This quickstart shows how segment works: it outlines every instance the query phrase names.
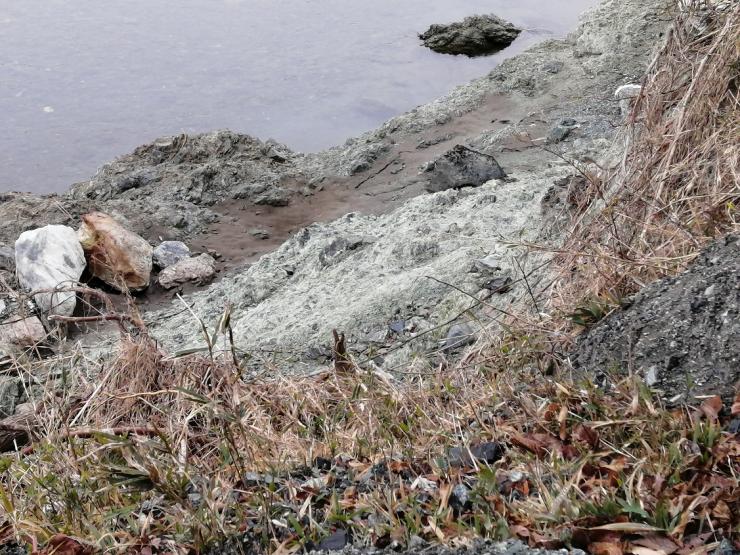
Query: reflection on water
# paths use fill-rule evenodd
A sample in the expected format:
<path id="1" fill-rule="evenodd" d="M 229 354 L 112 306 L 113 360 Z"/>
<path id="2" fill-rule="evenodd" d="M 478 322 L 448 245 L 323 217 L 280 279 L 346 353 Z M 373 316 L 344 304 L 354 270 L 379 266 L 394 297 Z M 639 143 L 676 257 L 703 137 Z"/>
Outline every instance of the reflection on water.
<path id="1" fill-rule="evenodd" d="M 337 144 L 415 106 L 441 96 L 454 86 L 486 73 L 499 61 L 546 37 L 562 35 L 574 27 L 578 14 L 596 0 L 177 0 L 0 0 L 0 114 L 0 190 L 59 191 L 93 174 L 101 164 L 161 135 L 227 128 L 265 138 L 272 137 L 298 150 L 313 151 Z M 421 47 L 416 35 L 433 22 L 448 22 L 476 13 L 496 13 L 527 29 L 507 51 L 488 58 L 470 59 L 435 54 Z"/>

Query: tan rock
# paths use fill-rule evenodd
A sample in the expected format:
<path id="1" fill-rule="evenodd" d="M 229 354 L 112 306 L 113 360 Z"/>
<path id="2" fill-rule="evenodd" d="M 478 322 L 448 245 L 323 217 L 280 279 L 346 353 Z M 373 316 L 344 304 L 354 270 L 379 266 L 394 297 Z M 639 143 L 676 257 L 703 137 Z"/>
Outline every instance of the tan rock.
<path id="1" fill-rule="evenodd" d="M 21 347 L 33 347 L 43 342 L 47 338 L 47 333 L 41 321 L 36 317 L 21 318 L 16 316 L 13 316 L 7 320 L 0 323 L 0 344 L 11 345 Z"/>
<path id="2" fill-rule="evenodd" d="M 122 291 L 126 289 L 136 291 L 145 289 L 149 286 L 152 267 L 152 248 L 146 240 L 125 228 L 108 214 L 97 212 L 82 215 L 82 224 L 78 232 L 78 236 L 86 255 L 89 268 L 92 274 L 113 287 Z"/>
<path id="3" fill-rule="evenodd" d="M 192 281 L 199 283 L 206 283 L 212 279 L 215 274 L 215 259 L 209 255 L 205 254 L 201 254 L 200 256 L 184 259 L 165 269 L 159 274 L 159 282 L 162 287 L 169 289 L 181 284 Z"/>

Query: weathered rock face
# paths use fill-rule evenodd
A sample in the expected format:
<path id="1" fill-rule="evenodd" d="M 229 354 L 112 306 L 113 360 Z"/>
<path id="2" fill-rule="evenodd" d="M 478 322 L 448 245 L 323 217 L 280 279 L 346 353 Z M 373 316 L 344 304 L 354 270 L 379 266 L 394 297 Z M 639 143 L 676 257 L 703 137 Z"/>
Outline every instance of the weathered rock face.
<path id="1" fill-rule="evenodd" d="M 82 216 L 82 224 L 78 232 L 79 240 L 83 247 L 88 260 L 91 273 L 115 289 L 137 291 L 145 289 L 149 286 L 152 267 L 152 248 L 146 240 L 122 226 L 109 215 L 97 211 Z"/>
<path id="2" fill-rule="evenodd" d="M 66 285 L 72 285 L 78 282 L 86 265 L 84 254 L 74 230 L 70 227 L 58 225 L 50 225 L 45 227 L 22 233 L 15 244 L 16 271 L 20 286 L 28 292 L 52 289 Z M 34 294 L 34 299 L 40 309 L 49 314 L 68 316 L 73 313 L 76 303 L 76 294 L 72 292 L 60 292 Z"/>
<path id="3" fill-rule="evenodd" d="M 439 53 L 452 54 L 461 54 L 469 56 L 479 56 L 493 53 L 510 45 L 517 37 L 522 30 L 510 23 L 494 15 L 469 16 L 461 22 L 457 22 L 447 25 L 434 24 L 425 32 L 419 35 L 425 46 Z"/>
<path id="4" fill-rule="evenodd" d="M 155 266 L 163 269 L 173 265 L 186 258 L 190 257 L 190 250 L 185 243 L 178 241 L 164 241 L 154 249 L 152 258 Z"/>
<path id="5" fill-rule="evenodd" d="M 195 282 L 201 284 L 209 282 L 215 274 L 215 259 L 206 253 L 199 256 L 181 260 L 175 264 L 164 269 L 159 276 L 159 282 L 162 287 L 169 289 L 188 282 Z"/>
<path id="6" fill-rule="evenodd" d="M 426 181 L 425 188 L 428 192 L 438 192 L 450 189 L 456 189 L 469 186 L 477 187 L 493 179 L 501 179 L 507 176 L 494 157 L 471 149 L 462 145 L 457 145 L 438 159 L 428 164 L 421 176 Z"/>
<path id="7" fill-rule="evenodd" d="M 686 272 L 674 278 L 662 280 L 647 287 L 636 296 L 630 306 L 612 315 L 592 328 L 581 337 L 572 358 L 575 367 L 592 374 L 618 369 L 625 372 L 630 368 L 642 375 L 648 385 L 661 390 L 665 399 L 677 401 L 690 400 L 697 395 L 721 395 L 726 399 L 730 399 L 740 378 L 740 237 L 731 234 L 706 250 Z"/>

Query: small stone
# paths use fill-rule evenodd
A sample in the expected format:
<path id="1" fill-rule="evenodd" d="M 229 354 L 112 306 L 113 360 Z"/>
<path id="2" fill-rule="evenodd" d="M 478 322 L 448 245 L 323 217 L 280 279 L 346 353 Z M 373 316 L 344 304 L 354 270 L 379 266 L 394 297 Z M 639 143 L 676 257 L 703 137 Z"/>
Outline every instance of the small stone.
<path id="1" fill-rule="evenodd" d="M 480 444 L 474 445 L 469 448 L 465 447 L 455 447 L 451 449 L 448 454 L 448 460 L 450 465 L 454 467 L 469 467 L 473 466 L 474 460 L 480 463 L 493 464 L 502 458 L 505 451 L 502 445 L 497 442 L 486 442 Z"/>
<path id="2" fill-rule="evenodd" d="M 495 272 L 501 270 L 501 264 L 500 255 L 493 253 L 485 257 L 474 261 L 474 265 L 477 270 L 483 272 Z"/>
<path id="3" fill-rule="evenodd" d="M 164 289 L 169 289 L 188 282 L 195 282 L 199 284 L 204 284 L 210 281 L 215 275 L 215 266 L 216 262 L 214 258 L 206 253 L 199 256 L 182 260 L 174 265 L 164 269 L 159 276 L 159 283 Z"/>
<path id="4" fill-rule="evenodd" d="M 166 268 L 175 264 L 181 260 L 190 257 L 190 250 L 186 244 L 180 241 L 164 241 L 154 249 L 152 256 L 154 265 L 162 269 Z"/>
<path id="5" fill-rule="evenodd" d="M 658 371 L 656 367 L 652 365 L 648 371 L 646 375 L 645 381 L 648 386 L 651 387 L 655 386 L 658 382 Z"/>
<path id="6" fill-rule="evenodd" d="M 504 294 L 510 291 L 512 287 L 510 286 L 513 282 L 510 277 L 497 277 L 487 282 L 484 287 L 494 293 L 500 294 Z"/>
<path id="7" fill-rule="evenodd" d="M 629 115 L 635 100 L 641 94 L 642 88 L 640 85 L 632 84 L 627 84 L 619 87 L 615 92 L 615 96 L 619 101 L 620 110 L 623 116 Z"/>
<path id="8" fill-rule="evenodd" d="M 463 484 L 459 484 L 454 487 L 450 496 L 450 506 L 457 511 L 460 512 L 471 507 L 470 496 L 470 491 L 468 487 Z"/>
<path id="9" fill-rule="evenodd" d="M 563 118 L 565 119 L 561 120 L 560 125 L 567 127 L 572 127 L 577 125 L 577 121 L 575 119 L 571 118 Z"/>
<path id="10" fill-rule="evenodd" d="M 450 329 L 443 343 L 442 350 L 445 352 L 449 352 L 474 343 L 476 340 L 475 333 L 468 324 L 455 324 Z"/>
<path id="11" fill-rule="evenodd" d="M 262 240 L 266 240 L 270 238 L 270 234 L 266 230 L 258 228 L 254 228 L 249 230 L 249 234 L 256 238 L 257 239 Z"/>
<path id="12" fill-rule="evenodd" d="M 366 160 L 359 159 L 361 160 L 356 160 L 351 163 L 350 168 L 350 175 L 355 175 L 362 172 L 367 171 L 370 167 L 370 163 Z"/>
<path id="13" fill-rule="evenodd" d="M 47 337 L 47 333 L 41 321 L 35 316 L 25 318 L 21 318 L 13 317 L 0 323 L 0 343 L 22 347 L 35 347 L 42 343 Z"/>
<path id="14" fill-rule="evenodd" d="M 121 291 L 141 291 L 149 286 L 153 262 L 152 257 L 153 249 L 146 240 L 124 227 L 109 215 L 101 212 L 93 212 L 82 216 L 82 224 L 78 232 L 78 236 L 87 257 L 90 271 L 93 275 L 112 287 Z"/>
<path id="15" fill-rule="evenodd" d="M 397 320 L 390 323 L 389 326 L 390 331 L 394 333 L 399 335 L 403 333 L 405 329 L 406 323 L 404 320 Z"/>
<path id="16" fill-rule="evenodd" d="M 558 125 L 551 130 L 549 134 L 547 139 L 549 143 L 556 143 L 564 141 L 570 134 L 573 128 L 561 125 Z"/>
<path id="17" fill-rule="evenodd" d="M 556 74 L 563 70 L 565 64 L 559 61 L 555 61 L 553 62 L 549 62 L 544 65 L 542 69 L 547 73 Z"/>
<path id="18" fill-rule="evenodd" d="M 349 534 L 344 530 L 337 530 L 318 544 L 317 551 L 338 551 L 343 549 L 351 543 Z"/>
<path id="19" fill-rule="evenodd" d="M 74 230 L 70 227 L 58 225 L 51 225 L 22 233 L 15 244 L 15 258 L 16 272 L 19 284 L 26 292 L 54 289 L 77 284 L 86 266 L 84 253 Z M 76 293 L 72 291 L 59 291 L 32 295 L 39 308 L 46 313 L 63 316 L 70 316 L 76 307 Z"/>

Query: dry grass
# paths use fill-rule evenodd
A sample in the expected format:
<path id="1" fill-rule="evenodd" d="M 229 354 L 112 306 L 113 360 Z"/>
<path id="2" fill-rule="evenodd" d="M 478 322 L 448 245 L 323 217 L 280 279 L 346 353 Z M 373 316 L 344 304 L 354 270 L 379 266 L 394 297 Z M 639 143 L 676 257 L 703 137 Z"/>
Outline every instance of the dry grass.
<path id="1" fill-rule="evenodd" d="M 665 46 L 650 66 L 643 84 L 643 90 L 628 120 L 624 133 L 627 146 L 621 168 L 610 177 L 590 180 L 589 190 L 580 194 L 593 204 L 576 218 L 559 262 L 563 273 L 552 304 L 557 308 L 573 307 L 589 296 L 613 304 L 659 278 L 675 274 L 689 264 L 706 243 L 730 231 L 738 229 L 737 203 L 740 198 L 740 91 L 740 8 L 734 4 L 726 13 L 713 10 L 701 17 L 700 2 L 690 2 L 674 26 Z M 699 34 L 695 26 L 701 21 L 706 28 Z"/>
<path id="2" fill-rule="evenodd" d="M 0 537 L 27 544 L 44 553 L 140 552 L 197 553 L 220 541 L 216 550 L 295 552 L 340 529 L 353 533 L 355 544 L 404 545 L 414 536 L 447 543 L 464 543 L 475 537 L 518 537 L 536 546 L 578 546 L 599 553 L 702 553 L 714 548 L 722 538 L 738 539 L 740 506 L 740 446 L 735 437 L 720 430 L 727 413 L 718 398 L 707 399 L 700 407 L 666 410 L 636 379 L 614 378 L 615 388 L 607 393 L 586 382 L 547 378 L 537 368 L 552 341 L 541 329 L 565 330 L 564 310 L 593 299 L 610 304 L 651 281 L 681 270 L 710 239 L 737 227 L 735 208 L 738 197 L 738 50 L 740 43 L 740 9 L 712 20 L 702 34 L 691 33 L 692 12 L 686 12 L 648 73 L 644 91 L 631 116 L 627 152 L 620 173 L 607 181 L 593 180 L 585 198 L 596 200 L 577 215 L 560 265 L 566 274 L 554 290 L 551 317 L 528 330 L 520 323 L 457 365 L 402 383 L 345 361 L 317 376 L 243 380 L 238 360 L 196 355 L 168 359 L 140 327 L 123 337 L 117 354 L 101 369 L 78 353 L 56 361 L 64 387 L 49 390 L 38 404 L 38 419 L 29 445 L 0 459 Z M 505 456 L 490 465 L 471 459 L 461 466 L 451 465 L 450 448 L 472 449 L 485 441 L 505 447 Z M 462 502 L 453 488 L 464 483 L 469 498 Z M 228 334 L 227 317 L 215 331 Z M 122 318 L 122 325 L 140 320 Z"/>

